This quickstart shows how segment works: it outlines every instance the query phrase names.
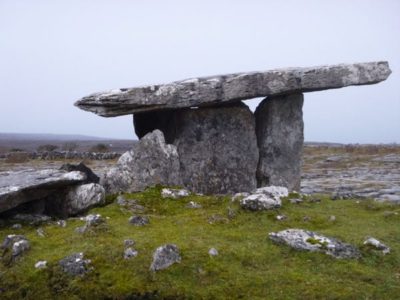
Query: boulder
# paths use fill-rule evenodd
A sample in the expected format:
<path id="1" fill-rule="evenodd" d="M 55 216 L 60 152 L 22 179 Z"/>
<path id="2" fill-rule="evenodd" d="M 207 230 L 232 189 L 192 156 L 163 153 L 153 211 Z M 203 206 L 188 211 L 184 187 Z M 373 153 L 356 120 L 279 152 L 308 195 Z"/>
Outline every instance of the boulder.
<path id="1" fill-rule="evenodd" d="M 95 183 L 89 183 L 70 188 L 63 202 L 65 209 L 65 214 L 70 216 L 85 212 L 90 208 L 99 205 L 103 205 L 105 202 L 105 192 L 104 188 L 100 185 Z"/>
<path id="2" fill-rule="evenodd" d="M 366 239 L 363 244 L 364 245 L 373 249 L 381 251 L 383 255 L 389 254 L 390 252 L 390 247 L 389 247 L 380 241 L 372 237 L 370 237 Z"/>
<path id="3" fill-rule="evenodd" d="M 273 241 L 279 244 L 285 244 L 297 250 L 309 251 L 316 252 L 321 252 L 332 256 L 336 258 L 359 258 L 360 254 L 359 250 L 355 247 L 349 244 L 344 243 L 334 238 L 324 236 L 314 232 L 301 229 L 288 229 L 279 232 L 275 232 L 269 233 L 269 238 Z"/>
<path id="4" fill-rule="evenodd" d="M 179 263 L 181 261 L 181 257 L 177 246 L 173 244 L 167 244 L 157 248 L 153 254 L 153 260 L 151 265 L 150 268 L 151 271 L 157 271 L 168 268 L 170 266 L 175 263 Z"/>
<path id="5" fill-rule="evenodd" d="M 259 161 L 257 169 L 257 186 L 274 185 L 284 186 L 291 190 L 300 191 L 301 167 L 304 137 L 303 130 L 304 129 L 302 112 L 303 96 L 300 92 L 295 94 L 271 97 L 265 99 L 260 103 L 255 112 L 257 138 L 259 150 Z"/>
<path id="6" fill-rule="evenodd" d="M 133 149 L 123 154 L 118 161 L 117 164 L 108 171 L 101 180 L 101 182 L 107 193 L 132 192 L 143 191 L 145 188 L 159 184 L 166 185 L 181 185 L 181 179 L 180 175 L 178 154 L 175 146 L 166 144 L 163 133 L 159 130 L 155 130 L 147 134 L 137 143 L 133 147 Z"/>
<path id="7" fill-rule="evenodd" d="M 40 170 L 28 169 L 26 170 L 0 173 L 0 213 L 16 207 L 21 204 L 32 201 L 42 199 L 56 192 L 57 190 L 84 182 L 86 180 L 86 176 L 84 173 L 77 171 L 68 172 L 63 170 L 56 170 L 50 169 Z"/>
<path id="8" fill-rule="evenodd" d="M 224 194 L 254 190 L 256 186 L 255 173 L 258 161 L 258 150 L 256 141 L 254 116 L 246 105 L 242 103 L 234 105 L 194 109 L 188 109 L 177 111 L 174 115 L 172 123 L 173 130 L 168 131 L 179 154 L 180 169 L 183 186 L 194 192 L 206 194 Z"/>
<path id="9" fill-rule="evenodd" d="M 387 79 L 391 72 L 387 62 L 368 62 L 370 63 L 343 64 L 302 68 L 291 68 L 257 72 L 238 73 L 188 79 L 167 84 L 145 86 L 134 88 L 115 89 L 110 91 L 92 94 L 81 99 L 75 103 L 76 107 L 107 117 L 123 115 L 141 112 L 220 104 L 258 97 L 263 97 L 302 92 L 307 92 L 338 88 L 354 85 L 374 84 Z"/>

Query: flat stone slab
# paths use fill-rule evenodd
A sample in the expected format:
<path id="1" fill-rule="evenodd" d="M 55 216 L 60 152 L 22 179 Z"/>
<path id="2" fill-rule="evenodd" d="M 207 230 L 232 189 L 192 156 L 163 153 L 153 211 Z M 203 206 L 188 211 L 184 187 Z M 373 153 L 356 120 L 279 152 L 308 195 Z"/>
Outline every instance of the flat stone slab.
<path id="1" fill-rule="evenodd" d="M 104 117 L 111 117 L 141 112 L 189 107 L 206 106 L 254 98 L 302 92 L 308 92 L 340 88 L 353 85 L 365 85 L 378 83 L 387 79 L 391 72 L 388 62 L 374 62 L 350 64 L 343 64 L 301 68 L 289 68 L 266 71 L 239 73 L 188 79 L 167 84 L 145 86 L 133 88 L 122 88 L 100 93 L 92 94 L 81 99 L 74 104 L 84 110 L 89 111 Z"/>
<path id="2" fill-rule="evenodd" d="M 72 185 L 82 182 L 86 180 L 86 176 L 84 173 L 77 171 L 68 172 L 63 170 L 51 169 L 39 170 L 30 169 L 26 170 L 9 172 L 0 172 L 0 212 L 3 212 L 15 207 L 23 203 L 43 198 L 54 192 L 55 189 Z"/>

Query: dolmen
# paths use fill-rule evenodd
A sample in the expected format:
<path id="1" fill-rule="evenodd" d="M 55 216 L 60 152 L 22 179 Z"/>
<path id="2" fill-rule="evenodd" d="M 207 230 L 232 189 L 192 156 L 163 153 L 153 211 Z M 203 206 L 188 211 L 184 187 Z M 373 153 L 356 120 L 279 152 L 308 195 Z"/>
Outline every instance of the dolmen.
<path id="1" fill-rule="evenodd" d="M 387 79 L 391 72 L 387 62 L 369 62 L 367 63 L 343 64 L 303 68 L 278 69 L 262 72 L 239 73 L 215 76 L 194 78 L 166 84 L 117 89 L 84 97 L 75 103 L 77 107 L 104 117 L 113 117 L 132 114 L 135 131 L 140 140 L 133 149 L 123 155 L 115 166 L 103 176 L 102 183 L 109 194 L 124 191 L 139 191 L 150 185 L 159 184 L 183 186 L 194 192 L 209 194 L 223 194 L 252 191 L 259 187 L 273 185 L 286 187 L 291 191 L 300 189 L 301 166 L 304 135 L 304 129 L 302 109 L 303 105 L 303 93 L 350 86 L 375 84 Z M 254 113 L 241 101 L 258 97 L 266 97 L 258 106 Z"/>

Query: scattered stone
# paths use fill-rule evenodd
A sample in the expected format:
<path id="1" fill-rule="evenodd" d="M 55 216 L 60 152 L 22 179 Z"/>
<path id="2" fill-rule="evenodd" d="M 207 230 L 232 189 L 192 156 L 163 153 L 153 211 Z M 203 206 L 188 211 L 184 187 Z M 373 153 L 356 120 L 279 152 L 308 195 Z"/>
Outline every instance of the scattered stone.
<path id="1" fill-rule="evenodd" d="M 161 192 L 162 199 L 163 198 L 171 198 L 176 199 L 184 197 L 189 196 L 189 192 L 185 189 L 177 189 L 163 188 Z"/>
<path id="2" fill-rule="evenodd" d="M 283 187 L 269 186 L 270 187 L 265 187 L 257 189 L 254 193 L 244 198 L 239 202 L 242 208 L 254 211 L 260 210 L 264 210 L 275 209 L 281 207 L 281 197 L 285 197 L 288 196 L 288 192 L 287 188 Z"/>
<path id="3" fill-rule="evenodd" d="M 378 240 L 372 237 L 370 237 L 366 239 L 363 244 L 367 246 L 371 247 L 377 250 L 381 250 L 384 255 L 389 254 L 390 252 L 390 248 Z"/>
<path id="4" fill-rule="evenodd" d="M 286 220 L 287 218 L 287 216 L 285 215 L 277 215 L 276 218 L 278 221 Z"/>
<path id="5" fill-rule="evenodd" d="M 124 246 L 127 247 L 133 246 L 135 245 L 135 241 L 131 239 L 125 239 L 124 242 Z"/>
<path id="6" fill-rule="evenodd" d="M 81 234 L 85 233 L 87 231 L 88 227 L 85 225 L 86 226 L 77 227 L 75 230 L 76 233 Z"/>
<path id="7" fill-rule="evenodd" d="M 186 206 L 186 208 L 197 209 L 203 208 L 201 207 L 203 206 L 193 201 L 190 201 Z"/>
<path id="8" fill-rule="evenodd" d="M 59 226 L 65 228 L 67 226 L 67 222 L 64 220 L 59 220 L 55 223 Z"/>
<path id="9" fill-rule="evenodd" d="M 170 266 L 175 263 L 177 263 L 181 262 L 181 258 L 179 250 L 177 246 L 173 244 L 167 244 L 157 248 L 153 254 L 153 260 L 151 265 L 150 268 L 151 271 L 157 271 L 168 268 Z"/>
<path id="10" fill-rule="evenodd" d="M 88 167 L 83 163 L 82 162 L 76 165 L 67 163 L 68 164 L 63 164 L 60 168 L 60 170 L 63 170 L 68 172 L 77 171 L 84 173 L 86 176 L 86 180 L 82 183 L 99 183 L 100 178 Z"/>
<path id="11" fill-rule="evenodd" d="M 261 187 L 256 190 L 255 193 L 258 194 L 264 194 L 271 197 L 276 198 L 287 197 L 289 194 L 288 190 L 286 187 L 280 186 L 264 186 L 266 187 Z"/>
<path id="12" fill-rule="evenodd" d="M 313 232 L 300 229 L 288 229 L 279 232 L 273 233 L 275 232 L 269 233 L 269 238 L 273 241 L 280 244 L 285 244 L 297 250 L 311 251 L 320 252 L 330 255 L 336 258 L 359 258 L 360 254 L 357 248 L 349 244 L 344 243 L 334 238 L 327 237 Z"/>
<path id="13" fill-rule="evenodd" d="M 153 111 L 229 103 L 253 98 L 295 93 L 317 91 L 354 85 L 373 84 L 384 80 L 392 73 L 387 62 L 368 62 L 370 63 L 343 64 L 302 68 L 292 68 L 271 70 L 262 72 L 253 72 L 229 74 L 188 79 L 167 84 L 154 85 L 131 88 L 116 89 L 105 92 L 92 94 L 81 99 L 74 104 L 78 107 L 105 117 L 124 115 L 146 111 Z"/>
<path id="14" fill-rule="evenodd" d="M 218 214 L 215 214 L 211 215 L 208 219 L 208 223 L 211 224 L 224 224 L 229 222 L 229 220 L 223 216 Z"/>
<path id="15" fill-rule="evenodd" d="M 121 206 L 123 206 L 127 205 L 127 201 L 125 197 L 126 196 L 120 195 L 119 195 L 116 200 L 117 204 Z"/>
<path id="16" fill-rule="evenodd" d="M 385 218 L 390 217 L 397 215 L 398 215 L 398 212 L 389 211 L 385 211 L 384 210 L 383 215 Z"/>
<path id="17" fill-rule="evenodd" d="M 64 272 L 70 274 L 68 275 L 77 276 L 81 276 L 88 272 L 89 270 L 88 266 L 91 262 L 92 261 L 88 259 L 84 259 L 84 254 L 82 253 L 75 253 L 71 255 L 66 257 L 59 261 L 59 264 Z"/>
<path id="18" fill-rule="evenodd" d="M 22 229 L 22 225 L 18 223 L 17 224 L 13 224 L 11 227 L 11 229 L 17 230 Z"/>
<path id="19" fill-rule="evenodd" d="M 149 224 L 149 218 L 147 216 L 143 216 L 137 215 L 138 216 L 133 216 L 129 218 L 129 223 L 134 225 L 137 226 L 143 226 Z"/>
<path id="20" fill-rule="evenodd" d="M 137 256 L 138 255 L 138 251 L 135 250 L 129 247 L 130 248 L 125 249 L 124 252 L 124 259 L 130 259 Z"/>
<path id="21" fill-rule="evenodd" d="M 384 194 L 380 196 L 375 200 L 380 201 L 387 201 L 396 203 L 400 202 L 400 193 L 399 195 L 391 194 Z"/>
<path id="22" fill-rule="evenodd" d="M 292 204 L 299 204 L 303 202 L 303 200 L 299 198 L 293 198 L 289 199 L 289 202 Z"/>
<path id="23" fill-rule="evenodd" d="M 235 201 L 241 200 L 246 197 L 250 195 L 250 193 L 246 192 L 240 192 L 235 194 L 234 194 L 231 199 L 232 202 L 237 202 Z"/>
<path id="24" fill-rule="evenodd" d="M 92 215 L 94 214 L 90 214 L 80 220 L 85 221 L 87 226 L 95 226 L 101 224 L 105 222 L 103 218 L 102 218 L 100 214 Z"/>
<path id="25" fill-rule="evenodd" d="M 43 228 L 38 228 L 36 231 L 38 236 L 43 237 L 47 236 L 46 235 Z"/>
<path id="26" fill-rule="evenodd" d="M 304 216 L 303 219 L 304 222 L 308 222 L 311 221 L 311 217 L 307 216 Z"/>
<path id="27" fill-rule="evenodd" d="M 6 211 L 25 203 L 44 198 L 54 193 L 54 190 L 66 187 L 80 183 L 86 180 L 86 175 L 78 171 L 68 172 L 61 170 L 54 170 L 50 169 L 40 170 L 29 169 L 27 170 L 8 172 L 0 172 L 0 212 Z"/>
<path id="28" fill-rule="evenodd" d="M 303 94 L 297 93 L 270 97 L 262 101 L 257 108 L 255 112 L 257 138 L 260 156 L 257 171 L 257 186 L 273 185 L 286 187 L 291 191 L 300 189 L 301 166 L 303 150 L 304 136 L 303 129 L 304 129 L 302 109 L 303 103 Z"/>
<path id="29" fill-rule="evenodd" d="M 39 261 L 35 264 L 35 268 L 38 269 L 45 269 L 47 266 L 47 261 Z"/>
<path id="30" fill-rule="evenodd" d="M 217 249 L 213 248 L 210 248 L 208 252 L 209 255 L 212 256 L 217 256 L 219 254 Z"/>
<path id="31" fill-rule="evenodd" d="M 335 222 L 336 221 L 336 217 L 333 215 L 332 214 L 329 218 L 330 223 L 331 222 Z"/>
<path id="32" fill-rule="evenodd" d="M 112 194 L 120 192 L 133 192 L 142 191 L 149 186 L 153 186 L 158 184 L 172 186 L 181 185 L 179 157 L 176 147 L 172 145 L 166 144 L 164 135 L 159 129 L 145 135 L 139 142 L 134 144 L 133 149 L 123 154 L 119 159 L 116 165 L 109 170 L 107 172 L 101 180 L 101 183 L 104 187 L 107 193 Z"/>

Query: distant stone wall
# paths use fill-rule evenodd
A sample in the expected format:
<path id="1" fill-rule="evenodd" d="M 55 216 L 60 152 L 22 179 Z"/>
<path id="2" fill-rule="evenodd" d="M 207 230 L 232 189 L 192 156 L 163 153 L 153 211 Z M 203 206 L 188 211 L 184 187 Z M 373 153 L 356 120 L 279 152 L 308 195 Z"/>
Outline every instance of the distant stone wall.
<path id="1" fill-rule="evenodd" d="M 0 159 L 11 159 L 15 156 L 20 156 L 18 157 L 24 156 L 28 159 L 50 160 L 63 159 L 81 159 L 102 160 L 106 160 L 119 158 L 122 154 L 115 152 L 107 152 L 103 153 L 87 152 L 65 151 L 53 151 L 49 152 L 12 152 L 0 154 Z"/>

